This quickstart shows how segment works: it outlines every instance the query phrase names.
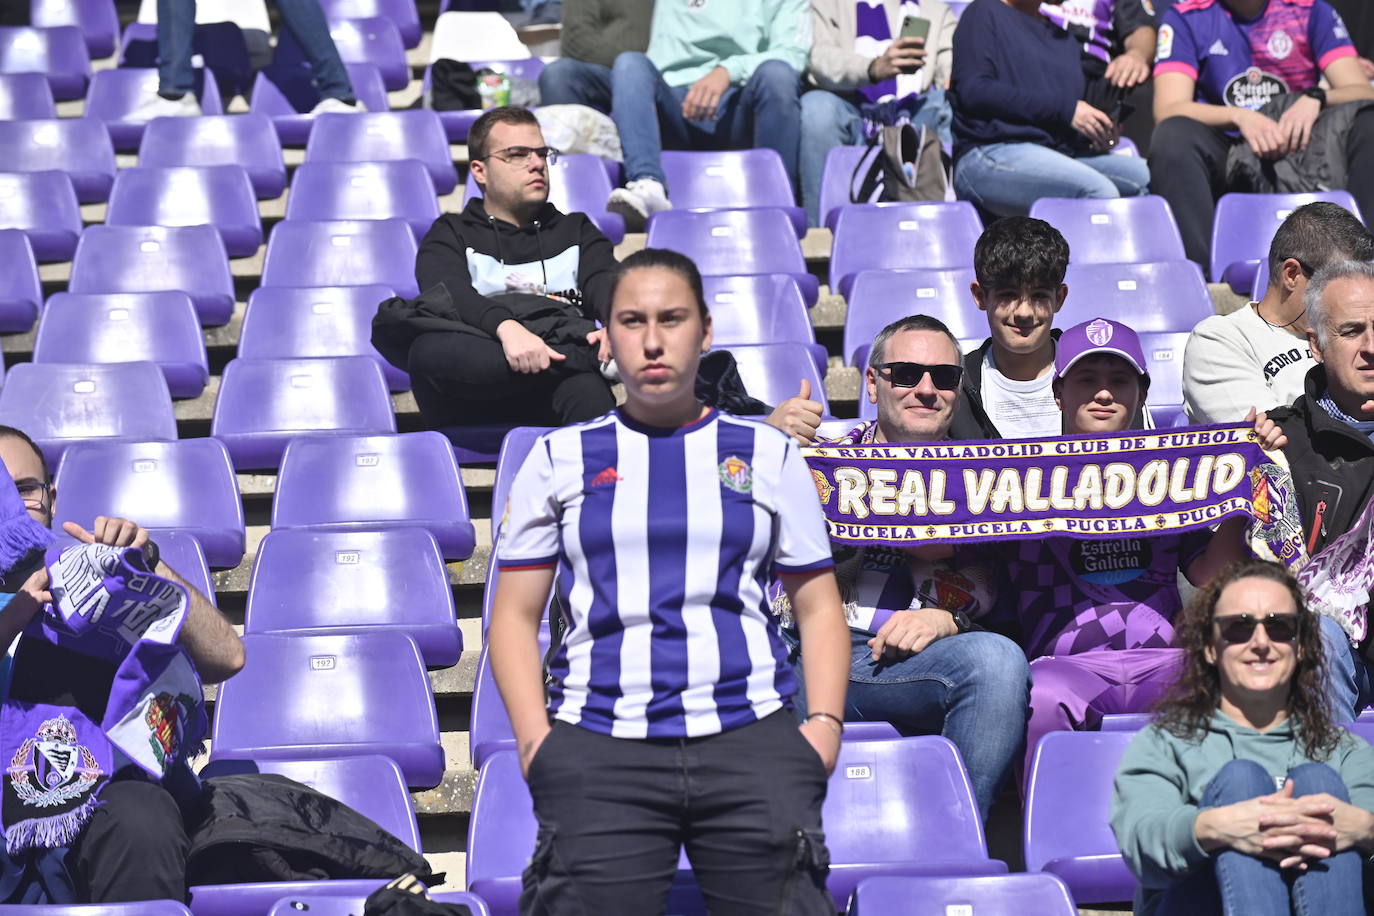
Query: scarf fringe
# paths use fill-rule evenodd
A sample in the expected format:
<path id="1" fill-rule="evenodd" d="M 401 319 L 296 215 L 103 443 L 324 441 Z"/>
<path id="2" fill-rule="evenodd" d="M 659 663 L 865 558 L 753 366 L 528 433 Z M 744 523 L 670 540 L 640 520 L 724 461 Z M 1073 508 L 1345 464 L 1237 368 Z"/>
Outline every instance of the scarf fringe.
<path id="1" fill-rule="evenodd" d="M 83 804 L 60 815 L 28 819 L 5 826 L 5 836 L 7 851 L 12 856 L 18 855 L 35 846 L 45 848 L 66 847 L 72 845 L 80 835 L 95 810 L 101 803 L 93 792 Z"/>

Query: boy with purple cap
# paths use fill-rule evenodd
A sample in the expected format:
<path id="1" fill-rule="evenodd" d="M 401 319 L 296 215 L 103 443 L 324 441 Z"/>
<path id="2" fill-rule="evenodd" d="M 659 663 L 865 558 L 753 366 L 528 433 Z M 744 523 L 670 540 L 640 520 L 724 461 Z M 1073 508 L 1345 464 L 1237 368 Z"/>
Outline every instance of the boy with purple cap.
<path id="1" fill-rule="evenodd" d="M 1016 609 L 1032 677 L 1026 763 L 1027 774 L 1038 739 L 1049 731 L 1097 726 L 1102 715 L 1147 711 L 1172 678 L 1180 657 L 1173 647 L 1173 618 L 1182 605 L 1176 577 L 1181 570 L 1194 585 L 1202 585 L 1229 563 L 1246 557 L 1244 518 L 1232 518 L 1215 530 L 1117 539 L 1082 539 L 1065 537 L 1019 541 L 1009 545 L 1008 575 L 1018 584 Z M 1100 317 L 1065 330 L 1057 345 L 1053 393 L 1061 409 L 1066 436 L 1126 431 L 1147 396 L 1150 380 L 1140 340 L 1129 326 Z"/>

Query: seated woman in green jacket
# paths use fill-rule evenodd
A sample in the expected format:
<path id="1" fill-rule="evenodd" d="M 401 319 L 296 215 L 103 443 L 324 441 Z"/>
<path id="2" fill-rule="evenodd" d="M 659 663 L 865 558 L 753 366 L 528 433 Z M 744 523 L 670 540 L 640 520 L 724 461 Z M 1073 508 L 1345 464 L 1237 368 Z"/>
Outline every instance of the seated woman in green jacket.
<path id="1" fill-rule="evenodd" d="M 1362 858 L 1374 849 L 1374 748 L 1331 722 L 1324 693 L 1325 674 L 1317 616 L 1306 607 L 1295 579 L 1280 565 L 1251 560 L 1228 568 L 1197 594 L 1176 625 L 1176 642 L 1186 653 L 1179 681 L 1158 707 L 1156 718 L 1128 747 L 1116 776 L 1110 822 L 1128 865 L 1140 883 L 1135 909 L 1136 914 L 1321 914 L 1327 916 L 1363 915 Z"/>

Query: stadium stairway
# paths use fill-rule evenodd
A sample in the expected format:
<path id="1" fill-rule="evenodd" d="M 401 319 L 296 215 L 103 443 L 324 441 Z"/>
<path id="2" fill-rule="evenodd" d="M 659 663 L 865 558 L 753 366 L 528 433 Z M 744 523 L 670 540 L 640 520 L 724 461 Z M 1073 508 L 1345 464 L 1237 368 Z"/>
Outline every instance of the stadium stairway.
<path id="1" fill-rule="evenodd" d="M 446 758 L 445 776 L 438 787 L 413 794 L 425 851 L 434 869 L 449 874 L 444 890 L 463 889 L 464 851 L 476 773 L 469 763 L 468 730 L 477 660 L 481 644 L 480 622 L 482 594 L 491 548 L 491 492 L 495 470 L 490 466 L 472 466 L 462 470 L 479 542 L 471 559 L 448 564 L 466 650 L 456 666 L 430 671 Z M 821 279 L 821 297 L 811 314 L 818 342 L 826 347 L 830 359 L 825 391 L 836 416 L 856 416 L 862 374 L 844 364 L 841 354 L 846 303 L 825 286 L 831 243 L 830 231 L 812 229 L 802 242 L 809 270 Z M 236 354 L 247 297 L 260 284 L 265 246 L 252 256 L 231 260 L 237 304 L 229 324 L 204 330 L 212 377 L 200 397 L 175 402 L 175 410 L 180 438 L 206 437 L 224 365 Z M 247 552 L 240 566 L 213 574 L 218 605 L 241 632 L 248 584 L 259 542 L 268 531 L 276 474 L 240 473 L 238 479 L 247 522 Z M 412 78 L 409 87 L 389 94 L 393 110 L 407 107 L 419 97 L 424 66 L 428 59 L 431 33 L 427 31 L 418 47 L 407 52 Z M 36 332 L 0 336 L 6 365 L 31 360 Z M 408 392 L 392 395 L 400 432 L 423 428 L 412 394 Z M 66 290 L 72 264 L 59 263 L 40 266 L 45 298 Z M 1219 313 L 1231 312 L 1245 301 L 1223 284 L 1209 284 L 1214 306 Z M 286 193 L 279 199 L 258 203 L 266 234 L 285 216 Z M 104 222 L 106 205 L 94 204 L 81 207 L 83 221 L 87 226 Z M 620 258 L 644 246 L 644 235 L 629 235 L 616 251 Z M 439 201 L 445 213 L 461 208 L 463 185 Z M 80 117 L 84 103 L 80 100 L 58 103 L 59 117 Z M 303 149 L 286 149 L 288 171 L 303 162 Z M 454 161 L 466 172 L 467 148 L 453 146 Z M 136 165 L 137 156 L 123 153 L 116 158 L 120 169 Z M 248 110 L 242 98 L 228 105 L 229 113 Z M 94 62 L 96 69 L 114 66 L 113 58 Z M 213 703 L 216 690 L 207 686 L 207 701 Z M 425 22 L 433 22 L 433 9 L 426 15 L 421 3 Z"/>

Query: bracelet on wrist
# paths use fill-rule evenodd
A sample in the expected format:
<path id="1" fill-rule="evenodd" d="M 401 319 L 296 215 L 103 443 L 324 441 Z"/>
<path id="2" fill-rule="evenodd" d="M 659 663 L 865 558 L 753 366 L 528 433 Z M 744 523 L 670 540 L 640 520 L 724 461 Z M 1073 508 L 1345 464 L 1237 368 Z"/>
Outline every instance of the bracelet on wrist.
<path id="1" fill-rule="evenodd" d="M 841 719 L 827 712 L 814 712 L 807 715 L 803 721 L 808 722 L 814 719 L 820 719 L 827 722 L 830 727 L 836 731 L 837 736 L 842 736 L 844 732 L 844 725 Z"/>

